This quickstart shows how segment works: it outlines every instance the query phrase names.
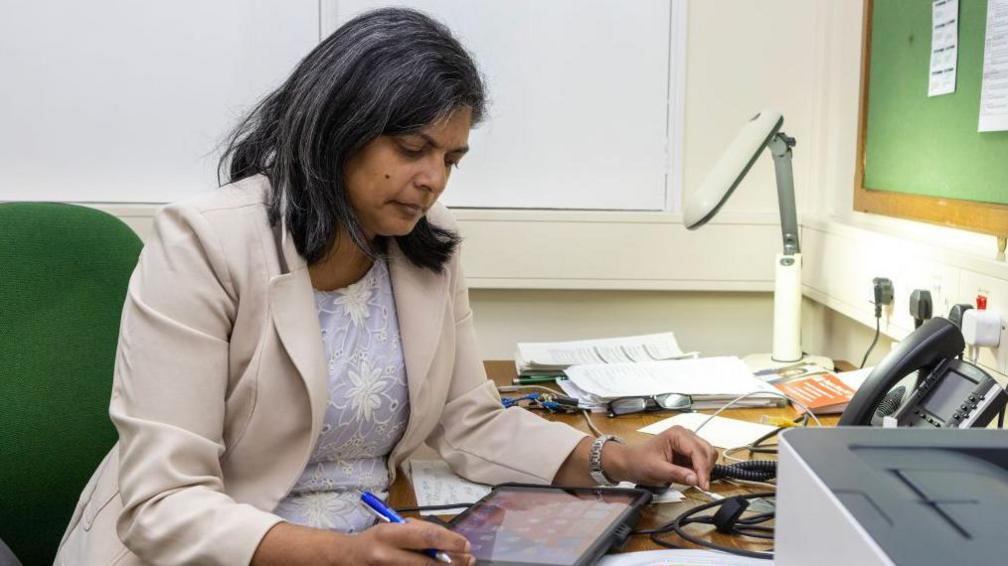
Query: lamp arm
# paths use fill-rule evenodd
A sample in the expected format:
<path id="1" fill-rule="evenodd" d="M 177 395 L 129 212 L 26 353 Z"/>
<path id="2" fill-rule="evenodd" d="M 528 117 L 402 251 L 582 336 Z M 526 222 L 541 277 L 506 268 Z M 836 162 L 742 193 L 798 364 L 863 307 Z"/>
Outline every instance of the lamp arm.
<path id="1" fill-rule="evenodd" d="M 795 139 L 788 136 L 783 132 L 778 131 L 771 139 L 767 145 L 772 155 L 775 168 L 783 243 L 783 253 L 786 257 L 800 252 L 792 166 L 792 153 L 791 149 L 795 144 Z"/>

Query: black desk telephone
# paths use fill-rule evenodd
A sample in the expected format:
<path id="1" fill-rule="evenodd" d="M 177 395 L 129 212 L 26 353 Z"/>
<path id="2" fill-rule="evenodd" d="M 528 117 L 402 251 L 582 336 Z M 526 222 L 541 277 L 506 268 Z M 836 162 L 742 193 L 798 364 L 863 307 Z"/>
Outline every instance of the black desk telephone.
<path id="1" fill-rule="evenodd" d="M 959 329 L 947 319 L 935 317 L 929 320 L 909 335 L 878 364 L 855 394 L 838 421 L 839 426 L 881 426 L 884 418 L 891 415 L 898 426 L 944 428 L 985 427 L 1008 404 L 1008 394 L 992 377 L 978 367 L 961 359 L 965 344 Z M 912 372 L 917 372 L 915 385 L 907 392 L 903 386 L 893 387 Z"/>

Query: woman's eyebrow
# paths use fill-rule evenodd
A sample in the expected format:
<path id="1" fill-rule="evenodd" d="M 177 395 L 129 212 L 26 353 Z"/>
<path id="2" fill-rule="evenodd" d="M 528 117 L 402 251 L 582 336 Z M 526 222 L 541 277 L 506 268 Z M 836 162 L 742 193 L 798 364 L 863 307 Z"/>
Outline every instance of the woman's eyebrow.
<path id="1" fill-rule="evenodd" d="M 436 149 L 442 149 L 442 145 L 437 142 L 434 138 L 427 134 L 423 132 L 418 132 L 414 134 L 422 138 L 432 147 Z M 449 153 L 461 154 L 463 155 L 468 152 L 469 148 L 468 146 L 460 146 L 449 151 Z"/>

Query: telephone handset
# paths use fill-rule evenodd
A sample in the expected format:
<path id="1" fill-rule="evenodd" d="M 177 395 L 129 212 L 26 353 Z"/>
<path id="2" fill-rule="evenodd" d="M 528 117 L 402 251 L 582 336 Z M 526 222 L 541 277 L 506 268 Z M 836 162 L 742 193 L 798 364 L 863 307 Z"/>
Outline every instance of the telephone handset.
<path id="1" fill-rule="evenodd" d="M 855 394 L 838 421 L 838 426 L 881 426 L 884 416 L 890 416 L 896 419 L 897 426 L 944 428 L 985 427 L 1008 403 L 1008 393 L 989 375 L 980 368 L 961 359 L 965 343 L 959 329 L 947 319 L 937 317 L 929 320 L 905 338 L 878 364 Z M 908 395 L 901 393 L 902 387 L 893 387 L 913 372 L 917 373 L 916 382 Z"/>

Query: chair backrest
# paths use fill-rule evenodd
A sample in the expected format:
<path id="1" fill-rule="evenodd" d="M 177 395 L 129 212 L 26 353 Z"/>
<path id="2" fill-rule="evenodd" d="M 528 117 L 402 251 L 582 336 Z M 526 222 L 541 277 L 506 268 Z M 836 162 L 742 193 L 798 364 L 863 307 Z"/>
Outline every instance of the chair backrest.
<path id="1" fill-rule="evenodd" d="M 87 207 L 53 203 L 0 203 L 0 536 L 25 565 L 51 564 L 80 492 L 117 436 L 107 414 L 120 319 L 128 281 L 143 244 L 131 229 L 112 215 Z"/>

